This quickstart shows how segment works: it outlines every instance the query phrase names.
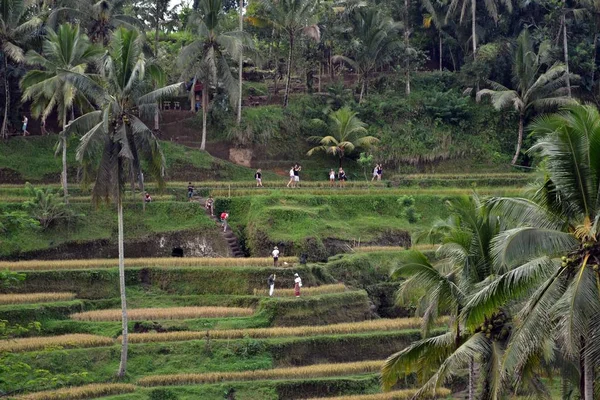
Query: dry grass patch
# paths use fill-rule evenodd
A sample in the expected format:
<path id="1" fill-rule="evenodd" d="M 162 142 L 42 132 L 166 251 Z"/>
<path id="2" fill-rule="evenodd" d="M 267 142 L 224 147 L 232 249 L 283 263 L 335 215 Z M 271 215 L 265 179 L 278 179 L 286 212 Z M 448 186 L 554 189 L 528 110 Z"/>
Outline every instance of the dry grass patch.
<path id="1" fill-rule="evenodd" d="M 77 387 L 63 388 L 56 390 L 33 393 L 17 397 L 18 400 L 68 400 L 91 399 L 101 396 L 105 396 L 122 394 L 134 392 L 136 390 L 136 386 L 129 384 L 91 384 L 89 385 L 81 386 Z"/>
<path id="2" fill-rule="evenodd" d="M 417 250 L 421 251 L 436 250 L 440 246 L 436 244 L 416 244 L 407 249 L 407 248 L 400 246 L 367 246 L 353 247 L 352 250 L 357 253 L 380 252 L 397 252 L 407 250 Z"/>
<path id="3" fill-rule="evenodd" d="M 228 307 L 173 307 L 169 308 L 154 308 L 132 309 L 127 311 L 129 320 L 175 320 L 201 318 L 234 317 L 251 316 L 255 311 L 250 308 Z M 121 309 L 110 309 L 106 310 L 100 310 L 77 313 L 70 315 L 71 319 L 82 321 L 120 321 L 122 317 L 122 313 Z"/>
<path id="4" fill-rule="evenodd" d="M 197 384 L 216 383 L 224 381 L 241 381 L 274 379 L 307 378 L 347 375 L 378 372 L 384 361 L 377 360 L 375 361 L 367 361 L 348 363 L 324 364 L 319 364 L 301 367 L 294 367 L 247 371 L 231 372 L 215 372 L 196 374 L 179 374 L 150 376 L 142 378 L 138 381 L 138 385 L 147 386 L 180 385 Z"/>
<path id="5" fill-rule="evenodd" d="M 238 339 L 247 337 L 254 338 L 269 338 L 295 336 L 299 337 L 335 334 L 345 334 L 367 332 L 400 330 L 417 328 L 421 326 L 421 318 L 401 318 L 399 319 L 385 319 L 317 326 L 280 327 L 266 328 L 257 328 L 230 330 L 213 330 L 209 331 L 210 337 L 214 339 Z M 129 334 L 129 341 L 132 343 L 140 343 L 196 340 L 206 338 L 206 331 L 175 331 L 177 332 L 155 333 L 147 333 Z"/>
<path id="6" fill-rule="evenodd" d="M 310 296 L 326 294 L 339 293 L 343 292 L 347 289 L 344 284 L 333 284 L 329 285 L 325 285 L 312 287 L 302 287 L 302 296 Z M 274 297 L 291 297 L 295 296 L 294 289 L 278 289 L 277 286 L 274 293 Z M 254 295 L 263 296 L 267 296 L 269 291 L 266 289 L 254 289 Z"/>
<path id="7" fill-rule="evenodd" d="M 125 267 L 246 267 L 250 266 L 259 267 L 272 267 L 273 263 L 272 258 L 208 258 L 198 257 L 196 258 L 129 258 L 125 260 Z M 115 268 L 118 266 L 118 259 L 83 259 L 81 260 L 33 260 L 13 262 L 4 261 L 0 262 L 0 269 L 8 269 L 14 271 L 41 270 L 82 269 Z M 284 257 L 280 258 L 281 265 L 286 261 L 290 267 L 297 262 L 297 257 Z"/>
<path id="8" fill-rule="evenodd" d="M 113 339 L 102 336 L 87 334 L 69 334 L 58 336 L 24 338 L 5 340 L 0 341 L 0 353 L 4 351 L 13 352 L 33 351 L 56 347 L 65 348 L 85 348 L 92 347 L 109 346 L 114 343 Z"/>
<path id="9" fill-rule="evenodd" d="M 15 294 L 0 294 L 0 305 L 22 304 L 29 303 L 40 303 L 49 302 L 66 301 L 71 300 L 75 298 L 75 293 L 63 292 L 49 292 L 45 293 L 37 293 Z"/>
<path id="10" fill-rule="evenodd" d="M 367 395 L 353 395 L 333 397 L 327 397 L 327 400 L 405 400 L 412 399 L 418 390 L 416 389 L 403 389 L 405 390 L 400 390 L 383 393 Z M 440 388 L 436 390 L 435 395 L 431 392 L 424 394 L 421 398 L 428 399 L 448 397 L 451 393 L 451 390 L 444 388 Z M 321 400 L 324 398 L 311 398 L 310 400 Z"/>

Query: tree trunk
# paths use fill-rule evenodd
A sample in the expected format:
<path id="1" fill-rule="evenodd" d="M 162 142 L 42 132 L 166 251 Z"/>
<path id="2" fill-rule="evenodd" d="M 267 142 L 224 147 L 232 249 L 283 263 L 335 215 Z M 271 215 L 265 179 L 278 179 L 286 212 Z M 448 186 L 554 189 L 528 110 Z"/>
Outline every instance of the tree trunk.
<path id="1" fill-rule="evenodd" d="M 202 108 L 203 118 L 202 137 L 200 150 L 205 150 L 206 144 L 207 128 L 208 96 L 208 85 L 203 84 L 202 91 Z"/>
<path id="2" fill-rule="evenodd" d="M 475 59 L 476 54 L 477 50 L 477 46 L 476 27 L 476 0 L 471 0 L 472 25 L 472 38 L 473 58 Z"/>
<path id="3" fill-rule="evenodd" d="M 566 20 L 566 0 L 563 0 L 563 13 L 562 17 L 563 33 L 563 46 L 564 58 L 566 73 L 565 75 L 566 79 L 567 93 L 569 98 L 572 96 L 570 80 L 569 64 L 568 47 L 567 31 Z"/>
<path id="4" fill-rule="evenodd" d="M 475 399 L 475 395 L 474 391 L 475 387 L 475 370 L 474 361 L 472 357 L 469 362 L 469 372 L 468 393 L 468 400 L 473 400 Z"/>
<path id="5" fill-rule="evenodd" d="M 68 193 L 67 170 L 67 138 L 65 132 L 64 132 L 66 124 L 66 114 L 67 110 L 64 110 L 62 124 L 63 132 L 60 138 L 62 145 L 62 166 L 61 181 L 63 189 L 64 198 L 65 204 L 68 204 Z"/>
<path id="6" fill-rule="evenodd" d="M 159 38 L 160 18 L 160 0 L 156 0 L 156 8 L 155 29 L 155 44 L 154 48 L 155 58 L 159 57 L 158 56 L 158 48 Z"/>
<path id="7" fill-rule="evenodd" d="M 8 79 L 8 65 L 7 58 L 6 54 L 3 54 L 4 65 L 3 72 L 4 77 L 5 97 L 5 107 L 3 121 L 0 136 L 5 139 L 8 137 L 7 127 L 8 123 L 8 113 L 10 106 L 10 91 Z"/>
<path id="8" fill-rule="evenodd" d="M 592 63 L 593 67 L 591 74 L 591 79 L 592 85 L 591 83 L 592 92 L 595 85 L 595 73 L 596 69 L 597 51 L 597 44 L 599 36 L 599 34 L 595 34 L 593 44 L 593 59 Z"/>
<path id="9" fill-rule="evenodd" d="M 439 33 L 439 71 L 441 72 L 443 69 L 443 56 L 442 58 L 443 52 L 443 47 L 441 31 Z"/>
<path id="10" fill-rule="evenodd" d="M 367 83 L 366 77 L 364 77 L 362 82 L 361 89 L 359 97 L 359 104 L 363 102 L 362 101 L 366 91 L 366 87 Z"/>
<path id="11" fill-rule="evenodd" d="M 291 69 L 293 57 L 294 35 L 293 33 L 290 33 L 289 37 L 290 41 L 290 46 L 289 50 L 287 70 L 286 85 L 283 104 L 284 107 L 287 107 L 289 99 L 289 95 L 291 78 Z"/>
<path id="12" fill-rule="evenodd" d="M 407 52 L 405 61 L 406 67 L 405 65 L 406 70 L 405 75 L 406 73 L 406 96 L 410 95 L 411 91 L 410 80 L 410 57 L 408 53 L 408 50 L 410 46 L 409 37 L 410 33 L 409 20 L 409 0 L 404 0 L 405 10 L 404 14 L 405 18 L 404 25 L 404 37 L 406 50 Z"/>
<path id="13" fill-rule="evenodd" d="M 143 173 L 140 169 L 139 174 L 139 183 L 141 192 L 142 200 L 143 211 L 145 212 L 146 207 L 145 196 L 144 177 Z"/>
<path id="14" fill-rule="evenodd" d="M 124 238 L 123 215 L 123 208 L 121 195 L 119 192 L 117 201 L 118 213 L 118 242 L 119 264 L 119 281 L 122 312 L 122 342 L 120 366 L 117 375 L 122 378 L 126 373 L 128 350 L 128 322 L 126 298 L 125 278 L 124 261 Z"/>
<path id="15" fill-rule="evenodd" d="M 585 354 L 586 346 L 582 346 L 581 353 L 583 368 L 582 374 L 583 376 L 583 391 L 582 396 L 583 400 L 594 400 L 594 366 L 590 360 L 590 357 Z M 584 339 L 581 343 L 585 344 Z"/>
<path id="16" fill-rule="evenodd" d="M 238 127 L 241 123 L 242 115 L 242 97 L 243 83 L 242 79 L 243 65 L 243 51 L 240 51 L 239 64 L 239 92 L 237 112 L 237 121 Z M 244 0 L 239 0 L 239 29 L 241 33 L 243 30 L 243 6 Z"/>
<path id="17" fill-rule="evenodd" d="M 194 79 L 192 81 L 192 85 L 190 89 L 190 111 L 195 112 L 195 90 L 194 90 L 197 80 L 195 76 L 194 75 Z"/>
<path id="18" fill-rule="evenodd" d="M 515 165 L 518 159 L 521 150 L 523 138 L 524 124 L 524 114 L 520 113 L 519 117 L 518 138 L 516 150 L 515 154 L 511 162 L 512 165 Z"/>

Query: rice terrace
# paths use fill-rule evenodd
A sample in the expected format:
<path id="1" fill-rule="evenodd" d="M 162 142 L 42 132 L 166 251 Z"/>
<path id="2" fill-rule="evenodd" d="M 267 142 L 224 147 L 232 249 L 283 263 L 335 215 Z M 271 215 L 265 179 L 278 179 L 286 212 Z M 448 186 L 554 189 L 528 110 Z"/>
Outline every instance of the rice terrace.
<path id="1" fill-rule="evenodd" d="M 599 1 L 425 0 L 0 0 L 0 400 L 422 400 L 600 400 L 600 56 L 600 5 Z"/>

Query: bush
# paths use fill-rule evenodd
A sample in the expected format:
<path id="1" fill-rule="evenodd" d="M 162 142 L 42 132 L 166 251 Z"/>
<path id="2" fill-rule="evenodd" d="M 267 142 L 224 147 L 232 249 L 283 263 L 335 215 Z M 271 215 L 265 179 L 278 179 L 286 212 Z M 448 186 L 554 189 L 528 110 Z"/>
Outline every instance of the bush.
<path id="1" fill-rule="evenodd" d="M 309 237 L 302 240 L 299 244 L 299 249 L 298 254 L 306 254 L 308 262 L 323 262 L 327 261 L 328 256 L 327 251 L 321 239 L 316 238 L 312 237 Z"/>
<path id="2" fill-rule="evenodd" d="M 157 388 L 159 389 L 154 389 L 150 392 L 148 396 L 148 400 L 177 400 L 178 398 L 177 394 L 171 390 L 164 388 Z"/>
<path id="3" fill-rule="evenodd" d="M 27 193 L 32 197 L 22 205 L 30 216 L 39 222 L 41 227 L 45 230 L 62 222 L 72 222 L 83 215 L 78 214 L 65 203 L 61 197 L 48 188 L 44 189 L 37 189 L 27 182 Z"/>

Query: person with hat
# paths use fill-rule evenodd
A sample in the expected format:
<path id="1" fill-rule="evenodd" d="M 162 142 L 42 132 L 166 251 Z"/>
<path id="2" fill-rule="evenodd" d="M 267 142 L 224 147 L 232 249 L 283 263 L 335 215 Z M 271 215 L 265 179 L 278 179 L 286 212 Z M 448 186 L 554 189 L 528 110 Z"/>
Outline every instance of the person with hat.
<path id="1" fill-rule="evenodd" d="M 280 253 L 277 246 L 275 246 L 273 251 L 272 252 L 273 261 L 274 263 L 274 267 L 276 267 L 278 266 L 278 262 L 279 254 Z"/>
<path id="2" fill-rule="evenodd" d="M 295 272 L 294 277 L 295 277 L 294 282 L 294 287 L 295 295 L 296 297 L 300 297 L 300 289 L 302 286 L 302 281 L 297 272 L 296 274 Z"/>

